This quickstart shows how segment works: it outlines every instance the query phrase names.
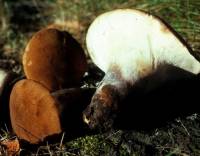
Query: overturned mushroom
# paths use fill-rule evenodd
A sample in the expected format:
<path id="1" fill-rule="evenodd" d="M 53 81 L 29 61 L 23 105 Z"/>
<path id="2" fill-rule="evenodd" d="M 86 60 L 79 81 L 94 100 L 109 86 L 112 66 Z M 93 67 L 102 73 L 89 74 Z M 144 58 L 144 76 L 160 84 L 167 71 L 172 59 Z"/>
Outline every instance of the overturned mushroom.
<path id="1" fill-rule="evenodd" d="M 101 15 L 90 25 L 86 38 L 86 42 L 89 54 L 96 65 L 105 72 L 105 76 L 96 91 L 92 99 L 90 104 L 83 113 L 83 120 L 92 128 L 98 127 L 98 125 L 106 127 L 115 113 L 121 100 L 125 97 L 137 81 L 156 71 L 159 66 L 166 64 L 188 71 L 194 74 L 198 74 L 200 71 L 200 63 L 191 55 L 191 51 L 181 38 L 168 26 L 158 18 L 142 11 L 127 9 L 118 9 Z"/>
<path id="2" fill-rule="evenodd" d="M 86 62 L 86 58 L 83 50 L 76 40 L 68 33 L 64 31 L 60 31 L 56 29 L 43 29 L 36 33 L 29 42 L 25 50 L 23 57 L 23 61 L 24 71 L 28 79 L 31 79 L 41 83 L 45 86 L 51 91 L 53 91 L 64 88 L 78 85 L 82 77 L 86 70 L 87 66 Z"/>
<path id="3" fill-rule="evenodd" d="M 14 131 L 17 135 L 20 138 L 34 144 L 39 143 L 43 141 L 48 137 L 55 136 L 65 130 L 71 134 L 77 135 L 82 130 L 83 122 L 81 119 L 83 109 L 87 106 L 91 97 L 94 93 L 92 89 L 82 89 L 78 88 L 72 89 L 67 89 L 61 90 L 51 93 L 42 85 L 34 81 L 30 80 L 21 80 L 16 83 L 11 93 L 10 100 L 10 111 L 11 123 Z"/>

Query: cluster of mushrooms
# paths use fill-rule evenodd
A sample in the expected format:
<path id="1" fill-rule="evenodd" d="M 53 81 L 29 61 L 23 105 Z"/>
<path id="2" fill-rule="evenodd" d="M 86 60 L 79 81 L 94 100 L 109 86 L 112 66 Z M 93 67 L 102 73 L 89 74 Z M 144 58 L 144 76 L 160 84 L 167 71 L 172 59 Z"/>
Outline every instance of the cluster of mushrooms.
<path id="1" fill-rule="evenodd" d="M 86 59 L 85 55 L 83 50 L 75 39 L 69 34 L 56 29 L 42 29 L 33 36 L 26 47 L 25 51 L 23 55 L 23 67 L 26 78 L 17 82 L 14 86 L 11 93 L 10 98 L 10 112 L 11 122 L 14 132 L 23 139 L 28 141 L 32 143 L 36 143 L 42 140 L 48 136 L 61 133 L 62 129 L 60 116 L 63 109 L 59 100 L 59 98 L 63 93 L 58 94 L 56 91 L 68 88 L 75 87 L 79 86 L 81 79 L 87 68 Z"/>
<path id="2" fill-rule="evenodd" d="M 66 105 L 76 106 L 77 98 L 80 98 L 78 102 L 83 105 L 79 111 L 79 117 L 91 128 L 95 128 L 99 126 L 109 126 L 108 122 L 113 122 L 112 118 L 118 111 L 121 102 L 138 81 L 155 72 L 163 64 L 174 66 L 197 75 L 200 71 L 200 64 L 191 53 L 191 49 L 188 47 L 180 36 L 159 18 L 139 10 L 129 9 L 119 9 L 102 14 L 96 18 L 89 28 L 86 37 L 86 44 L 88 52 L 92 60 L 101 70 L 105 72 L 105 75 L 95 92 L 90 93 L 92 98 L 85 100 L 80 85 L 81 80 L 87 69 L 87 60 L 84 51 L 78 43 L 69 33 L 52 28 L 43 29 L 35 34 L 31 39 L 26 47 L 23 57 L 23 66 L 26 78 L 15 83 L 10 95 L 9 108 L 12 127 L 17 136 L 32 143 L 37 143 L 43 141 L 46 137 L 61 133 L 63 129 L 61 122 L 61 117 L 64 122 L 69 122 L 60 114 L 66 114 L 71 111 Z M 0 83 L 5 80 L 7 75 L 2 71 L 0 71 Z M 69 97 L 69 88 L 78 88 L 71 92 Z M 72 123 L 78 127 L 80 123 Z M 73 100 L 70 99 L 73 94 Z"/>

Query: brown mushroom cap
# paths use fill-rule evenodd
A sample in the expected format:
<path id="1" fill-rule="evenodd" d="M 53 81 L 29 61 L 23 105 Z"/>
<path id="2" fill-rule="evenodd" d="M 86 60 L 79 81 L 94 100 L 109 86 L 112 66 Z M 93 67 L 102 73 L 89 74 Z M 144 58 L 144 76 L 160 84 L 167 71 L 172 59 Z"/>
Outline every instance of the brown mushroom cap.
<path id="1" fill-rule="evenodd" d="M 20 138 L 30 142 L 31 143 L 36 143 L 40 142 L 45 138 L 52 135 L 61 133 L 61 128 L 58 109 L 57 108 L 57 103 L 56 102 L 47 89 L 38 83 L 35 82 L 31 80 L 19 80 L 15 85 L 11 93 L 9 107 L 10 105 L 10 111 L 11 123 L 14 131 Z"/>
<path id="2" fill-rule="evenodd" d="M 23 57 L 23 61 L 24 71 L 28 79 L 31 79 L 39 82 L 49 89 L 50 91 L 54 91 L 60 89 L 75 86 L 80 83 L 80 81 L 87 68 L 86 58 L 83 50 L 79 44 L 69 33 L 55 29 L 43 29 L 36 33 L 29 42 L 25 50 Z"/>

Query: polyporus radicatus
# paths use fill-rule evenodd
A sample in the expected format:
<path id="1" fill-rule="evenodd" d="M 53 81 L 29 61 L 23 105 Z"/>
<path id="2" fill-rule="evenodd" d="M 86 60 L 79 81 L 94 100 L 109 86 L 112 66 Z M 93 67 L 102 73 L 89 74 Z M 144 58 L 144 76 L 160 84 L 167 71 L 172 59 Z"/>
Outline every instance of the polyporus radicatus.
<path id="1" fill-rule="evenodd" d="M 151 74 L 157 70 L 159 66 L 164 64 L 173 66 L 197 75 L 200 71 L 200 64 L 191 53 L 191 51 L 180 36 L 178 37 L 174 30 L 163 22 L 158 18 L 142 11 L 129 9 L 119 9 L 105 13 L 96 18 L 89 28 L 86 37 L 86 43 L 89 54 L 92 60 L 99 68 L 105 72 L 105 76 L 95 92 L 90 104 L 83 113 L 83 120 L 92 128 L 103 125 L 108 126 L 107 122 L 110 121 L 111 117 L 117 109 L 120 101 L 127 95 L 131 88 L 135 85 L 137 81 Z"/>

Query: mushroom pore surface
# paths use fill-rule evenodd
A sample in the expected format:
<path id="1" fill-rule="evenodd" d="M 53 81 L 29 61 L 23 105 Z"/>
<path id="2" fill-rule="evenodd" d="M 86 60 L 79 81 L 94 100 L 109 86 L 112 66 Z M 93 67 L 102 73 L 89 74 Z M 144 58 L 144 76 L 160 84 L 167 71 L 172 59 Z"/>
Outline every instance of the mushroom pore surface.
<path id="1" fill-rule="evenodd" d="M 105 76 L 96 91 L 89 106 L 86 109 L 83 114 L 85 122 L 92 128 L 103 124 L 107 121 L 109 121 L 109 117 L 118 105 L 118 104 L 128 93 L 137 81 L 156 71 L 159 66 L 164 64 L 176 67 L 194 74 L 198 74 L 200 71 L 200 63 L 191 55 L 190 50 L 183 40 L 175 32 L 172 28 L 163 22 L 158 18 L 142 11 L 131 9 L 119 9 L 105 13 L 97 17 L 89 27 L 86 37 L 86 45 L 90 56 L 96 65 L 105 72 Z"/>
<path id="2" fill-rule="evenodd" d="M 81 79 L 87 68 L 86 59 L 85 55 L 83 50 L 77 41 L 68 33 L 64 31 L 60 31 L 56 29 L 42 29 L 33 36 L 26 47 L 23 57 L 23 65 L 25 74 L 29 80 L 31 79 L 41 83 L 51 91 L 53 91 L 64 88 L 78 85 Z"/>
<path id="3" fill-rule="evenodd" d="M 48 136 L 55 135 L 53 134 L 58 134 L 61 132 L 61 128 L 58 109 L 57 108 L 57 104 L 47 89 L 38 83 L 35 82 L 31 80 L 19 80 L 15 85 L 12 90 L 10 98 L 10 105 L 9 103 L 10 111 L 11 123 L 14 131 L 20 138 L 25 140 L 31 143 L 38 143 Z"/>

